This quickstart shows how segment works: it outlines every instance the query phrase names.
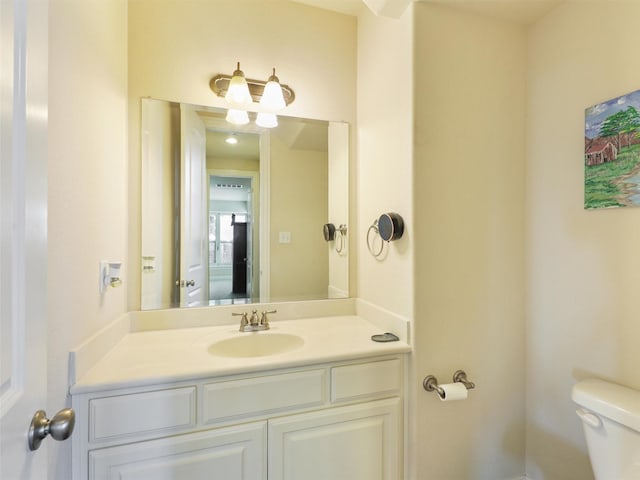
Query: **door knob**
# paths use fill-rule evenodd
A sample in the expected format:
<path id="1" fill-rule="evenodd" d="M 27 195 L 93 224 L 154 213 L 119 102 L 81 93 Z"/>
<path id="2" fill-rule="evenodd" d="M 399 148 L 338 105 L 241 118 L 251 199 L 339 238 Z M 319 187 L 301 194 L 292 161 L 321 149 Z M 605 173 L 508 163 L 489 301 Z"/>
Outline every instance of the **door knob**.
<path id="1" fill-rule="evenodd" d="M 38 410 L 34 415 L 31 422 L 28 433 L 28 439 L 29 449 L 33 451 L 37 450 L 45 437 L 50 434 L 53 439 L 60 441 L 67 439 L 72 434 L 75 423 L 75 413 L 71 407 L 60 411 L 51 419 L 46 418 L 46 412 L 42 410 Z"/>

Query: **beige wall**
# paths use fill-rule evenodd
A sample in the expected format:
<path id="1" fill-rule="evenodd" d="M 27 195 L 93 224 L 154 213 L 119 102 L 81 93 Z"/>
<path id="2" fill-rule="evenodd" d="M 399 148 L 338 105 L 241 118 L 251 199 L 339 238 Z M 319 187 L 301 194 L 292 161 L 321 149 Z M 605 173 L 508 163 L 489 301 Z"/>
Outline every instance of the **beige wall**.
<path id="1" fill-rule="evenodd" d="M 270 245 L 270 299 L 275 300 L 289 300 L 315 298 L 326 298 L 329 281 L 328 262 L 328 251 L 322 235 L 322 227 L 328 216 L 328 169 L 327 152 L 292 149 L 276 135 L 272 135 L 270 142 L 270 208 L 271 212 L 269 237 Z M 291 243 L 279 243 L 279 232 L 289 232 L 291 236 Z"/>
<path id="2" fill-rule="evenodd" d="M 633 208 L 587 211 L 583 209 L 584 109 L 597 103 L 637 90 L 640 86 L 640 64 L 629 57 L 627 45 L 635 45 L 640 3 L 633 1 L 569 2 L 555 10 L 530 30 L 529 55 L 527 205 L 527 367 L 527 472 L 532 479 L 586 480 L 592 477 L 581 427 L 570 399 L 571 388 L 576 381 L 594 375 L 640 389 L 640 359 L 637 287 L 640 282 L 640 226 L 639 211 Z"/>
<path id="3" fill-rule="evenodd" d="M 140 175 L 139 154 L 139 99 L 144 96 L 204 105 L 224 107 L 223 100 L 217 98 L 209 88 L 209 80 L 218 73 L 231 74 L 238 60 L 248 78 L 266 78 L 275 65 L 280 80 L 294 89 L 297 99 L 287 110 L 287 115 L 330 120 L 343 120 L 354 124 L 356 99 L 356 18 L 283 0 L 219 0 L 215 1 L 147 0 L 130 0 L 129 5 L 129 118 L 130 153 L 129 190 L 131 225 L 139 224 L 139 189 Z M 130 236 L 131 271 L 139 271 L 140 233 L 134 228 Z M 131 282 L 129 286 L 129 308 L 139 308 L 139 282 Z M 338 79 L 341 88 L 333 88 Z"/>
<path id="4" fill-rule="evenodd" d="M 50 397 L 47 412 L 68 405 L 67 355 L 70 350 L 112 320 L 126 311 L 126 288 L 111 289 L 101 297 L 98 290 L 98 265 L 101 260 L 122 261 L 125 286 L 130 278 L 127 251 L 127 146 L 126 122 L 127 108 L 127 2 L 116 0 L 51 0 L 49 7 L 49 90 L 48 247 L 48 377 Z M 48 447 L 52 465 L 52 478 L 70 479 L 70 442 L 51 442 Z"/>
<path id="5" fill-rule="evenodd" d="M 415 149 L 413 181 L 414 197 L 415 312 L 414 319 L 415 370 L 409 387 L 414 390 L 415 409 L 410 423 L 417 426 L 412 453 L 416 463 L 416 479 L 461 480 L 501 480 L 519 478 L 524 472 L 524 231 L 523 212 L 524 206 L 526 37 L 524 29 L 507 22 L 418 2 L 415 7 Z M 436 394 L 423 391 L 421 381 L 429 373 L 448 383 L 456 369 L 464 369 L 477 385 L 466 401 L 442 404 Z"/>
<path id="6" fill-rule="evenodd" d="M 213 157 L 209 156 L 207 159 L 207 170 L 226 171 L 242 171 L 259 173 L 259 157 L 235 158 L 229 159 L 218 157 Z"/>

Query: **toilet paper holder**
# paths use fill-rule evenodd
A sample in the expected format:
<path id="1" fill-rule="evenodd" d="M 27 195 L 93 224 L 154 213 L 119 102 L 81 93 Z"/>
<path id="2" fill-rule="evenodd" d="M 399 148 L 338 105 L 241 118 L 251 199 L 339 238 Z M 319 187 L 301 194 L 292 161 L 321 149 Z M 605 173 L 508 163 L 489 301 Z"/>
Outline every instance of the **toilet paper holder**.
<path id="1" fill-rule="evenodd" d="M 424 378 L 423 382 L 423 386 L 426 391 L 430 392 L 434 391 L 438 393 L 441 398 L 445 398 L 445 392 L 438 384 L 437 378 L 433 375 L 429 375 Z M 467 379 L 467 375 L 465 371 L 461 370 L 457 370 L 453 376 L 453 383 L 462 383 L 467 390 L 475 389 L 475 384 Z"/>

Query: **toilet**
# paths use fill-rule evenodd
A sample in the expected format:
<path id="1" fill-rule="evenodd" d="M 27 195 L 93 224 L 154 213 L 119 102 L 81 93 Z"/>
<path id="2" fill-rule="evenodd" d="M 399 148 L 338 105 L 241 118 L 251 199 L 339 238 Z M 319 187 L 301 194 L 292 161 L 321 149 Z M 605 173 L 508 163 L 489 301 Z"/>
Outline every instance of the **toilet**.
<path id="1" fill-rule="evenodd" d="M 597 379 L 589 379 L 578 383 L 573 387 L 572 399 L 579 406 L 576 411 L 582 421 L 591 463 L 596 480 L 640 480 L 640 391 Z"/>

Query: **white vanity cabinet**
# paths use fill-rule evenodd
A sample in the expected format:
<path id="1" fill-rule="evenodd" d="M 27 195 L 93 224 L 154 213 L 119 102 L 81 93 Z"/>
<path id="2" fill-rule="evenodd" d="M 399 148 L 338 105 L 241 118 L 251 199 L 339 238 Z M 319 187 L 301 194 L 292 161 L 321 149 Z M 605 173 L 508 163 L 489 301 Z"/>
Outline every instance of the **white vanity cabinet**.
<path id="1" fill-rule="evenodd" d="M 72 402 L 77 416 L 76 432 L 73 437 L 73 480 L 389 480 L 401 480 L 403 468 L 403 396 L 405 371 L 403 355 L 390 356 L 292 368 L 142 387 L 74 393 Z"/>

